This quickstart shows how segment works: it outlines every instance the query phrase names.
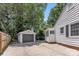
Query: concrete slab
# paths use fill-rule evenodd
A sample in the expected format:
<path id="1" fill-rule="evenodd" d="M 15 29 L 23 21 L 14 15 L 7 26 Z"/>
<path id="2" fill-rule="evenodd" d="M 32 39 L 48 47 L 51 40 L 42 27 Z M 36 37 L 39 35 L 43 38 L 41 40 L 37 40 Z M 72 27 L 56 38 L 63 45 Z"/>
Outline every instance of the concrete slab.
<path id="1" fill-rule="evenodd" d="M 50 44 L 42 42 L 43 43 L 39 43 L 33 44 L 34 43 L 20 44 L 13 44 L 8 46 L 8 47 L 2 55 L 3 56 L 75 56 L 79 55 L 79 51 L 65 47 L 57 44 Z"/>

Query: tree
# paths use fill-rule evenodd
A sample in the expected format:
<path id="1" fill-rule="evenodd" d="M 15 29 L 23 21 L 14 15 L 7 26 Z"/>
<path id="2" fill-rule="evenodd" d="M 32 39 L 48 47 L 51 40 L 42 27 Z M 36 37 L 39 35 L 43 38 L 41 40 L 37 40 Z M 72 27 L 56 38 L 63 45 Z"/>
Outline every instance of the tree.
<path id="1" fill-rule="evenodd" d="M 35 31 L 36 33 L 39 29 L 41 25 L 42 27 L 41 23 L 42 24 L 44 16 L 43 11 L 45 10 L 46 6 L 46 4 L 40 4 L 42 3 L 38 4 L 23 4 L 20 3 L 16 4 L 0 4 L 0 27 L 1 25 L 0 30 L 9 34 L 10 36 L 11 34 L 12 39 L 16 39 L 17 37 L 17 33 L 21 31 L 26 30 L 29 28 L 29 29 L 33 28 Z"/>
<path id="2" fill-rule="evenodd" d="M 66 4 L 62 3 L 64 4 L 58 3 L 57 4 L 53 9 L 51 9 L 48 19 L 47 23 L 48 23 L 50 27 L 53 27 L 57 20 L 63 9 L 65 5 Z"/>
<path id="3" fill-rule="evenodd" d="M 29 27 L 33 29 L 37 32 L 38 29 L 43 20 L 44 16 L 43 11 L 45 10 L 46 6 L 46 4 L 29 4 L 28 3 L 29 7 L 27 5 L 27 7 L 29 10 L 27 14 L 28 17 L 26 18 L 30 20 L 27 20 L 28 24 L 29 22 Z"/>

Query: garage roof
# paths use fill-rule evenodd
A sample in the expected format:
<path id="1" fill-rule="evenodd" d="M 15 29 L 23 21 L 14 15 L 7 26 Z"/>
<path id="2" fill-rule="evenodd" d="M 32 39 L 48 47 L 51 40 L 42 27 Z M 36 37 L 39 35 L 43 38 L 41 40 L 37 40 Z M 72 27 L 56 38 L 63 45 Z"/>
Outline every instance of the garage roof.
<path id="1" fill-rule="evenodd" d="M 36 34 L 36 33 L 30 30 L 26 30 L 26 31 L 19 32 L 18 34 Z"/>

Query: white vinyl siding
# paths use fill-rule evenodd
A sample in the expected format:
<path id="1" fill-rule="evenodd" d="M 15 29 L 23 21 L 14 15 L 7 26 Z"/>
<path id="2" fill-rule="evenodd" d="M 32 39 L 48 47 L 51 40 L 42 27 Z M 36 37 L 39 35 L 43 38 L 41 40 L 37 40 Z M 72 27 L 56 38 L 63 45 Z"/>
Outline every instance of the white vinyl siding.
<path id="1" fill-rule="evenodd" d="M 68 3 L 70 4 L 67 4 L 67 9 L 66 7 L 67 11 L 69 11 L 76 5 L 72 3 Z"/>
<path id="2" fill-rule="evenodd" d="M 75 37 L 71 36 L 71 24 L 76 24 L 73 22 L 79 22 L 79 4 L 77 3 L 73 5 L 75 6 L 68 11 L 66 11 L 67 6 L 66 8 L 65 8 L 57 21 L 55 25 L 55 30 L 56 40 L 58 43 L 62 43 L 65 44 L 79 47 L 79 36 L 76 37 L 75 35 Z M 69 25 L 69 37 L 66 37 L 66 31 L 65 33 L 66 29 L 66 25 Z M 64 27 L 64 34 L 62 35 L 60 35 L 60 28 L 63 27 Z"/>

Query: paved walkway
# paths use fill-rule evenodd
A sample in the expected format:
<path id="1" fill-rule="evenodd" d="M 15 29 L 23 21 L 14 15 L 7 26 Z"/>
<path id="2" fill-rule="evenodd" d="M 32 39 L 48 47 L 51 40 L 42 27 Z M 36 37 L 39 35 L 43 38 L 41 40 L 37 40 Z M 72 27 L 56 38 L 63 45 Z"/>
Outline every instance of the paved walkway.
<path id="1" fill-rule="evenodd" d="M 33 44 L 33 43 L 17 44 L 12 44 L 8 46 L 8 47 L 4 52 L 2 56 L 74 56 L 79 55 L 79 51 L 65 47 L 57 44 L 50 44 L 42 42 L 42 43 Z"/>

